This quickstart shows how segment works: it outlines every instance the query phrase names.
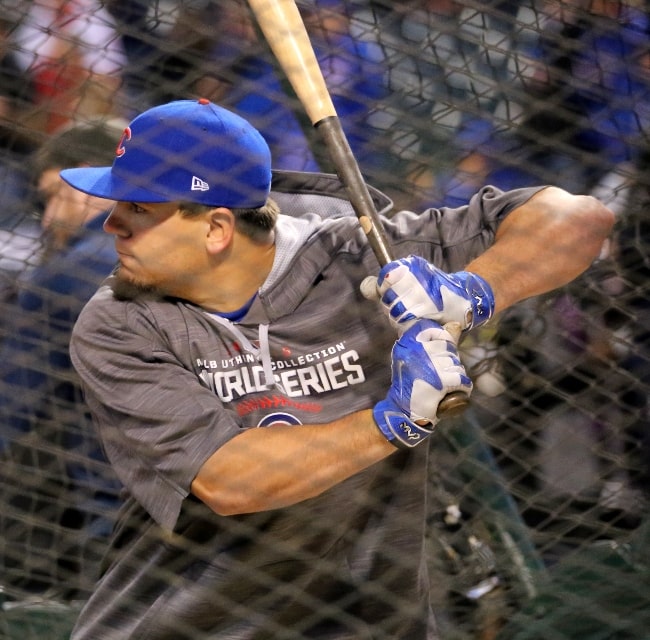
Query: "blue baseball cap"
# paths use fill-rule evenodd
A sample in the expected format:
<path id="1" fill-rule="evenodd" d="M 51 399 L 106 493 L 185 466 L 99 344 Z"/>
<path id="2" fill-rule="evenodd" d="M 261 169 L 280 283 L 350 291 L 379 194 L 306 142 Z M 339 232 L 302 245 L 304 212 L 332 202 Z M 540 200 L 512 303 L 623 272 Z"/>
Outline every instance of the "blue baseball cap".
<path id="1" fill-rule="evenodd" d="M 126 127 L 117 146 L 115 158 L 111 167 L 86 167 L 67 169 L 60 172 L 62 179 L 78 190 L 97 197 L 120 201 L 156 203 L 182 201 L 214 206 L 238 208 L 255 208 L 264 204 L 270 191 L 271 175 L 271 160 L 269 147 L 260 133 L 245 119 L 205 99 L 175 101 L 149 109 L 138 116 Z"/>

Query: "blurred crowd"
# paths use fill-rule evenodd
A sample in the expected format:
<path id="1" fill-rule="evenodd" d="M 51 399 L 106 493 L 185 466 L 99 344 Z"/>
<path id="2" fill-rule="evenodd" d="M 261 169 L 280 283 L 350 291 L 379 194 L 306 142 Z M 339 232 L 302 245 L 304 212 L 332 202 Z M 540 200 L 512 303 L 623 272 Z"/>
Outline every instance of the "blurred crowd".
<path id="1" fill-rule="evenodd" d="M 572 514 L 591 514 L 588 536 L 606 536 L 612 523 L 625 528 L 645 506 L 649 457 L 647 335 L 643 319 L 647 308 L 650 97 L 650 14 L 646 0 L 501 1 L 480 6 L 453 0 L 306 0 L 298 2 L 344 129 L 366 178 L 393 198 L 397 208 L 460 206 L 485 183 L 506 189 L 552 183 L 577 193 L 593 193 L 609 204 L 619 216 L 618 230 L 592 271 L 565 292 L 518 307 L 467 351 L 477 375 L 478 410 L 509 482 L 520 488 L 525 518 L 538 529 Z M 329 160 L 264 42 L 245 3 L 234 0 L 3 0 L 0 6 L 0 300 L 1 308 L 0 449 L 4 462 L 2 535 L 32 556 L 36 584 L 56 582 L 45 558 L 47 549 L 76 548 L 79 530 L 89 540 L 102 540 L 119 503 L 119 486 L 104 466 L 67 355 L 67 338 L 77 313 L 115 261 L 110 241 L 101 231 L 102 205 L 64 191 L 57 174 L 64 167 L 110 163 L 122 128 L 138 112 L 171 99 L 204 96 L 248 118 L 269 141 L 276 169 L 332 171 Z M 26 548 L 23 514 L 54 502 L 61 503 L 54 526 L 42 526 Z M 27 500 L 22 481 L 32 464 L 46 470 Z M 56 571 L 77 571 L 93 550 L 87 556 L 56 560 Z M 5 560 L 5 575 L 24 575 L 25 556 Z M 76 453 L 62 463 L 56 449 Z"/>

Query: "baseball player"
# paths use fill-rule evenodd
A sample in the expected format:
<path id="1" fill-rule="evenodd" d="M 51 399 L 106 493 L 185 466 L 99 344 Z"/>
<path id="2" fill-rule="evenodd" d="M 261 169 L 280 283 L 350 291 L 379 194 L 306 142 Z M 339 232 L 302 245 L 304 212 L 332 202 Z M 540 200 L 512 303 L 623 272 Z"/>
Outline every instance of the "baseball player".
<path id="1" fill-rule="evenodd" d="M 437 637 L 429 603 L 423 540 L 426 514 L 425 473 L 428 446 L 434 446 L 438 403 L 448 392 L 470 393 L 472 385 L 458 359 L 456 330 L 468 332 L 516 301 L 561 286 L 588 268 L 610 231 L 614 216 L 596 200 L 548 187 L 503 193 L 488 185 L 461 209 L 397 213 L 385 222 L 387 234 L 400 259 L 380 269 L 334 176 L 272 172 L 268 147 L 258 132 L 239 116 L 203 99 L 176 101 L 144 111 L 126 127 L 111 167 L 64 170 L 62 179 L 82 192 L 117 201 L 104 226 L 114 237 L 120 265 L 84 309 L 74 330 L 70 351 L 107 454 L 128 495 L 102 575 L 72 634 L 73 639 L 253 638 L 420 639 Z M 381 305 L 362 296 L 360 285 L 367 275 L 376 274 Z M 373 189 L 379 210 L 388 210 L 390 201 Z"/>

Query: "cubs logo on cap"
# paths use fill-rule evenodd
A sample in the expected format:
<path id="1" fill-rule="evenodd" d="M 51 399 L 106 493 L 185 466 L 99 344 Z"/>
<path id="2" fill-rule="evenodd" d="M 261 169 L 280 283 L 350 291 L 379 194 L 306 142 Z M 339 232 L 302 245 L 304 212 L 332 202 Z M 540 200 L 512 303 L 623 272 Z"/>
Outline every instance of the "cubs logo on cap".
<path id="1" fill-rule="evenodd" d="M 135 118 L 124 131 L 116 147 L 116 157 L 111 167 L 86 167 L 63 170 L 60 175 L 70 185 L 83 192 L 95 196 L 113 200 L 150 203 L 177 201 L 193 202 L 210 206 L 223 206 L 235 208 L 252 208 L 264 205 L 270 191 L 271 177 L 271 158 L 267 143 L 258 131 L 248 122 L 236 114 L 205 99 L 175 101 L 149 109 Z"/>

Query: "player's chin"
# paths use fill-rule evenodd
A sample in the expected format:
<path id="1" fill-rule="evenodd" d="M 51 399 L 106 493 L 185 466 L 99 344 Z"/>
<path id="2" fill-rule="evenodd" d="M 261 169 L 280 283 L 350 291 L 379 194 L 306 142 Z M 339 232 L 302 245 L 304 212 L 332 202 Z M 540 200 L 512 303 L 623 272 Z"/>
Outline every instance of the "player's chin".
<path id="1" fill-rule="evenodd" d="M 122 283 L 137 286 L 143 285 L 142 279 L 137 277 L 137 275 L 122 262 L 120 262 L 114 273 L 115 279 Z"/>
<path id="2" fill-rule="evenodd" d="M 133 299 L 139 296 L 155 294 L 158 288 L 152 283 L 145 280 L 144 278 L 138 277 L 132 273 L 121 264 L 115 271 L 113 275 L 113 282 L 112 287 L 115 295 L 119 298 Z"/>

